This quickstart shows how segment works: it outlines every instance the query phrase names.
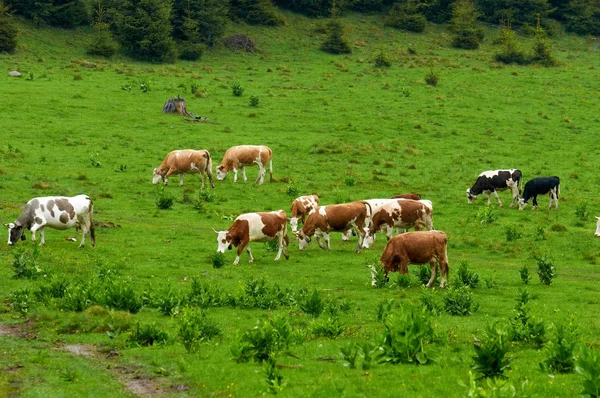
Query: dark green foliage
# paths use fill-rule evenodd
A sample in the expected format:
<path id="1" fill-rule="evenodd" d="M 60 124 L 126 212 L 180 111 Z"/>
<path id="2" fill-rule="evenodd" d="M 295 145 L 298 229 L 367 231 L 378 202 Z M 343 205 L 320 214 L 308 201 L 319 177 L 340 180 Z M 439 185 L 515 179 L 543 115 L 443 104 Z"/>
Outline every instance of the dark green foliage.
<path id="1" fill-rule="evenodd" d="M 204 312 L 201 312 L 187 308 L 177 317 L 178 333 L 178 337 L 186 349 L 187 353 L 196 353 L 198 350 L 201 343 L 210 340 L 215 337 L 220 335 L 221 331 L 218 325 L 207 318 Z"/>
<path id="2" fill-rule="evenodd" d="M 425 8 L 424 6 L 422 12 L 428 21 L 436 23 L 445 23 L 451 20 L 452 14 L 452 8 L 455 1 L 453 0 L 436 0 L 431 2 L 427 2 Z"/>
<path id="3" fill-rule="evenodd" d="M 165 190 L 164 184 L 157 184 L 155 203 L 158 209 L 167 210 L 172 208 L 175 200 L 173 196 Z"/>
<path id="4" fill-rule="evenodd" d="M 443 311 L 444 307 L 442 300 L 439 296 L 435 288 L 427 288 L 421 285 L 421 293 L 418 299 L 419 301 L 419 306 L 424 310 L 434 315 L 439 315 Z"/>
<path id="5" fill-rule="evenodd" d="M 340 355 L 345 362 L 344 366 L 348 366 L 351 370 L 356 368 L 356 362 L 358 358 L 359 354 L 359 346 L 355 343 L 348 343 L 341 346 L 340 349 Z"/>
<path id="6" fill-rule="evenodd" d="M 9 297 L 9 304 L 11 311 L 16 313 L 22 317 L 26 317 L 33 303 L 33 297 L 28 288 L 24 288 L 22 289 L 18 289 L 12 292 Z"/>
<path id="7" fill-rule="evenodd" d="M 596 398 L 600 396 L 600 357 L 598 348 L 582 345 L 577 356 L 576 365 L 575 369 L 577 373 L 584 377 L 583 388 L 581 392 L 582 396 L 593 398 Z"/>
<path id="8" fill-rule="evenodd" d="M 392 286 L 398 289 L 403 289 L 408 288 L 412 285 L 411 284 L 410 274 L 406 274 L 396 273 L 396 279 L 392 284 Z"/>
<path id="9" fill-rule="evenodd" d="M 391 66 L 391 62 L 388 55 L 382 50 L 375 56 L 374 61 L 375 66 L 381 68 L 385 67 L 389 67 Z"/>
<path id="10" fill-rule="evenodd" d="M 174 0 L 172 16 L 173 36 L 177 41 L 188 41 L 190 45 L 202 43 L 208 46 L 213 46 L 224 34 L 228 19 L 229 7 L 228 2 L 217 0 Z M 185 31 L 191 27 L 193 35 Z"/>
<path id="11" fill-rule="evenodd" d="M 249 105 L 252 107 L 258 107 L 260 99 L 256 96 L 252 95 L 250 98 Z"/>
<path id="12" fill-rule="evenodd" d="M 478 310 L 479 306 L 474 300 L 472 290 L 467 286 L 463 286 L 459 287 L 451 287 L 444 298 L 444 310 L 451 315 L 462 316 L 470 315 Z"/>
<path id="13" fill-rule="evenodd" d="M 16 25 L 12 16 L 9 12 L 8 7 L 0 0 L 0 53 L 6 52 L 7 53 L 12 53 L 15 51 L 17 44 L 17 37 L 18 31 Z"/>
<path id="14" fill-rule="evenodd" d="M 127 311 L 134 314 L 140 310 L 142 306 L 142 302 L 134 290 L 129 280 L 119 278 L 115 278 L 105 283 L 103 292 L 99 298 L 99 302 L 108 308 L 112 308 L 118 310 Z"/>
<path id="15" fill-rule="evenodd" d="M 390 10 L 385 20 L 385 25 L 406 31 L 419 33 L 424 31 L 427 23 L 425 16 L 421 12 L 422 5 L 420 0 L 404 0 L 395 4 Z"/>
<path id="16" fill-rule="evenodd" d="M 529 284 L 530 281 L 532 276 L 531 275 L 528 270 L 528 267 L 525 265 L 523 265 L 523 267 L 519 269 L 519 272 L 522 283 L 527 284 L 525 285 Z"/>
<path id="17" fill-rule="evenodd" d="M 314 289 L 312 294 L 307 294 L 302 297 L 299 301 L 299 306 L 301 310 L 310 315 L 314 317 L 318 317 L 324 310 L 325 304 L 318 291 Z"/>
<path id="18" fill-rule="evenodd" d="M 202 282 L 195 278 L 193 278 L 191 284 L 191 291 L 186 299 L 189 305 L 195 305 L 201 308 L 220 307 L 230 304 L 235 304 L 235 300 L 231 296 L 227 296 L 223 291 L 221 287 L 213 283 L 206 282 Z"/>
<path id="19" fill-rule="evenodd" d="M 128 340 L 131 345 L 138 346 L 151 346 L 155 344 L 165 344 L 169 339 L 168 333 L 160 329 L 155 323 L 146 325 L 145 324 L 142 328 L 138 322 L 136 328 L 128 334 Z"/>
<path id="20" fill-rule="evenodd" d="M 394 300 L 392 299 L 387 299 L 382 301 L 378 304 L 377 311 L 377 321 L 380 322 L 385 322 L 388 316 L 390 315 L 393 308 Z"/>
<path id="21" fill-rule="evenodd" d="M 539 365 L 543 371 L 561 373 L 572 373 L 575 368 L 575 349 L 580 343 L 580 334 L 577 326 L 572 316 L 568 321 L 563 319 L 553 324 L 553 335 L 546 345 L 546 359 Z"/>
<path id="22" fill-rule="evenodd" d="M 523 235 L 522 233 L 518 231 L 516 226 L 511 225 L 511 226 L 506 227 L 505 232 L 507 242 L 511 242 L 520 239 Z"/>
<path id="23" fill-rule="evenodd" d="M 115 35 L 126 53 L 139 60 L 157 62 L 175 62 L 176 54 L 175 43 L 171 36 L 172 26 L 170 21 L 171 15 L 171 0 L 123 0 L 125 1 L 114 1 L 115 7 L 112 14 Z"/>
<path id="24" fill-rule="evenodd" d="M 38 291 L 34 291 L 34 296 L 37 301 L 44 304 L 48 305 L 54 299 L 59 299 L 63 298 L 71 282 L 64 277 L 53 277 L 47 282 L 39 287 Z"/>
<path id="25" fill-rule="evenodd" d="M 475 352 L 473 369 L 483 377 L 493 378 L 504 377 L 504 372 L 510 369 L 510 363 L 513 358 L 507 356 L 509 349 L 509 341 L 507 327 L 503 324 L 499 322 L 492 325 L 488 325 L 486 329 L 485 335 L 481 340 L 474 343 Z"/>
<path id="26" fill-rule="evenodd" d="M 421 283 L 422 285 L 426 285 L 431 277 L 431 270 L 430 266 L 426 265 L 420 265 L 422 266 L 418 266 L 417 277 L 417 278 Z M 440 272 L 436 272 L 436 280 L 435 278 L 434 284 L 439 282 Z"/>
<path id="27" fill-rule="evenodd" d="M 38 258 L 39 252 L 38 245 L 34 245 L 31 252 L 22 247 L 14 251 L 13 252 L 13 273 L 14 271 L 13 279 L 36 279 L 44 274 L 44 270 L 38 265 Z"/>
<path id="28" fill-rule="evenodd" d="M 555 66 L 557 62 L 553 56 L 552 53 L 551 43 L 545 30 L 541 27 L 539 19 L 535 30 L 535 34 L 531 58 L 530 56 L 530 61 L 547 67 Z"/>
<path id="29" fill-rule="evenodd" d="M 310 17 L 318 17 L 323 18 L 332 16 L 332 9 L 339 14 L 345 8 L 348 1 L 344 0 L 275 0 L 275 3 L 286 7 L 292 10 L 306 15 Z"/>
<path id="30" fill-rule="evenodd" d="M 450 25 L 450 29 L 453 35 L 452 40 L 452 46 L 456 48 L 467 49 L 477 49 L 479 46 L 483 38 L 483 31 L 477 25 L 477 19 L 480 14 L 477 10 L 474 0 L 459 0 L 454 3 L 452 11 L 452 19 Z"/>
<path id="31" fill-rule="evenodd" d="M 529 62 L 525 53 L 519 48 L 519 44 L 516 37 L 516 34 L 509 23 L 501 25 L 500 30 L 500 38 L 501 48 L 499 52 L 495 54 L 495 59 L 500 62 L 507 64 L 515 63 L 521 65 L 526 64 Z"/>
<path id="32" fill-rule="evenodd" d="M 191 61 L 195 61 L 200 58 L 204 51 L 204 45 L 200 43 L 199 21 L 193 18 L 192 12 L 190 8 L 187 8 L 183 17 L 181 40 L 178 44 L 179 52 L 179 58 Z"/>
<path id="33" fill-rule="evenodd" d="M 516 27 L 527 23 L 533 24 L 538 14 L 543 20 L 551 13 L 552 7 L 547 0 L 522 0 L 518 1 L 510 0 L 478 0 L 478 4 L 483 14 L 483 19 L 489 22 L 496 23 L 510 20 Z"/>
<path id="34" fill-rule="evenodd" d="M 537 262 L 538 270 L 537 272 L 541 283 L 547 285 L 551 285 L 553 278 L 557 276 L 557 274 L 553 263 L 545 256 L 540 257 L 536 256 L 534 257 Z"/>
<path id="35" fill-rule="evenodd" d="M 9 6 L 17 13 L 27 18 L 31 19 L 37 24 L 48 24 L 66 28 L 70 28 L 88 23 L 90 21 L 87 4 L 84 0 L 5 0 L 4 2 Z"/>
<path id="36" fill-rule="evenodd" d="M 216 252 L 211 255 L 211 260 L 213 267 L 218 269 L 223 267 L 225 263 L 225 257 L 224 253 L 220 253 Z"/>
<path id="37" fill-rule="evenodd" d="M 91 306 L 96 300 L 96 286 L 89 282 L 76 282 L 70 284 L 65 291 L 63 297 L 58 303 L 58 307 L 63 310 L 68 311 L 82 312 Z"/>
<path id="38" fill-rule="evenodd" d="M 479 283 L 479 275 L 474 272 L 469 270 L 469 266 L 467 261 L 461 261 L 459 268 L 456 275 L 456 284 L 458 285 L 467 286 L 473 289 L 477 287 Z"/>
<path id="39" fill-rule="evenodd" d="M 245 21 L 250 24 L 264 25 L 269 26 L 277 26 L 285 24 L 285 20 L 283 16 L 273 4 L 272 0 L 229 0 L 231 15 Z"/>
<path id="40" fill-rule="evenodd" d="M 311 324 L 310 329 L 314 336 L 319 337 L 325 337 L 331 339 L 336 339 L 344 332 L 346 328 L 337 316 L 330 316 L 328 317 L 323 317 L 315 321 Z"/>
<path id="41" fill-rule="evenodd" d="M 388 317 L 385 322 L 385 330 L 382 336 L 379 351 L 377 357 L 380 363 L 396 364 L 409 363 L 423 365 L 437 361 L 437 352 L 429 346 L 435 339 L 435 334 L 431 322 L 425 313 L 418 310 L 412 307 L 403 307 L 400 314 L 394 314 Z"/>
<path id="42" fill-rule="evenodd" d="M 600 4 L 598 1 L 578 0 L 569 0 L 564 13 L 564 23 L 567 30 L 582 35 L 587 34 L 596 35 L 600 35 Z"/>
<path id="43" fill-rule="evenodd" d="M 527 290 L 520 290 L 516 299 L 517 303 L 514 309 L 514 314 L 513 318 L 509 320 L 509 337 L 510 341 L 521 342 L 531 345 L 536 348 L 541 348 L 545 340 L 546 328 L 544 322 L 534 316 L 530 315 L 530 309 L 528 305 L 529 298 L 529 294 Z"/>
<path id="44" fill-rule="evenodd" d="M 576 206 L 575 212 L 574 212 L 578 220 L 583 221 L 587 221 L 589 218 L 590 213 L 587 207 L 587 203 L 584 202 Z"/>
<path id="45" fill-rule="evenodd" d="M 164 291 L 157 295 L 154 299 L 153 306 L 156 306 L 163 315 L 170 316 L 179 314 L 180 309 L 185 303 L 185 298 L 178 292 L 169 287 L 166 291 Z"/>
<path id="46" fill-rule="evenodd" d="M 243 95 L 244 89 L 244 87 L 239 83 L 241 82 L 237 81 L 230 84 L 230 88 L 232 89 L 232 93 L 233 95 L 238 97 Z"/>
<path id="47" fill-rule="evenodd" d="M 279 352 L 287 349 L 297 339 L 288 320 L 284 317 L 278 317 L 264 321 L 258 320 L 256 324 L 253 328 L 242 333 L 231 345 L 230 350 L 234 358 L 238 362 L 246 362 L 251 359 L 257 362 L 262 362 L 271 359 Z"/>
<path id="48" fill-rule="evenodd" d="M 388 1 L 386 0 L 355 0 L 350 2 L 349 7 L 356 11 L 364 13 L 373 13 L 380 12 Z M 336 4 L 337 7 L 337 1 Z"/>
<path id="49" fill-rule="evenodd" d="M 267 387 L 267 391 L 272 394 L 277 394 L 282 391 L 285 384 L 283 377 L 280 372 L 277 368 L 275 360 L 271 359 L 264 362 L 263 367 L 263 373 Z"/>
<path id="50" fill-rule="evenodd" d="M 321 50 L 333 54 L 348 54 L 352 52 L 350 45 L 348 43 L 344 37 L 344 29 L 342 24 L 340 20 L 334 18 L 328 22 L 327 27 L 327 36 L 325 40 L 321 46 Z"/>
<path id="51" fill-rule="evenodd" d="M 115 54 L 118 49 L 118 45 L 113 38 L 109 28 L 108 24 L 102 23 L 98 23 L 94 25 L 94 34 L 92 41 L 87 49 L 87 52 L 89 55 L 100 56 L 107 58 L 109 58 Z"/>
<path id="52" fill-rule="evenodd" d="M 425 80 L 426 84 L 430 86 L 435 87 L 438 85 L 439 79 L 439 75 L 432 71 L 430 71 L 427 75 L 426 73 Z"/>
<path id="53" fill-rule="evenodd" d="M 205 50 L 205 46 L 203 44 L 190 42 L 191 41 L 185 41 L 178 44 L 179 58 L 185 60 L 191 61 L 195 61 L 201 58 Z"/>

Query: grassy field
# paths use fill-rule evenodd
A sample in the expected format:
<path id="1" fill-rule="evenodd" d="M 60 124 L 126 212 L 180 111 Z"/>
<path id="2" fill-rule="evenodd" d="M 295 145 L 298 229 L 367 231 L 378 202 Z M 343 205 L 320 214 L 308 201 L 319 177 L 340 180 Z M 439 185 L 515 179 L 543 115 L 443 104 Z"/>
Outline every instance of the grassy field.
<path id="1" fill-rule="evenodd" d="M 347 35 L 354 54 L 336 57 L 320 52 L 320 23 L 287 13 L 288 25 L 269 29 L 234 24 L 229 33 L 246 33 L 256 38 L 260 52 L 246 55 L 221 48 L 208 51 L 200 62 L 169 65 L 138 64 L 122 57 L 108 61 L 84 55 L 89 32 L 39 29 L 23 24 L 16 55 L 1 55 L 0 220 L 4 223 L 15 221 L 25 203 L 34 196 L 89 194 L 95 202 L 95 220 L 117 226 L 97 228 L 97 247 L 78 250 L 66 237 L 79 236 L 75 231 L 47 231 L 46 244 L 37 254 L 38 278 L 15 279 L 14 262 L 34 255 L 30 242 L 0 246 L 0 277 L 4 286 L 0 311 L 0 396 L 259 396 L 269 392 L 264 365 L 253 361 L 238 364 L 233 357 L 243 333 L 270 321 L 291 328 L 291 337 L 275 356 L 284 396 L 466 396 L 473 362 L 473 339 L 485 340 L 485 326 L 512 319 L 519 289 L 530 292 L 529 312 L 546 324 L 548 339 L 553 336 L 552 324 L 574 319 L 580 334 L 573 340 L 596 345 L 600 331 L 597 259 L 600 250 L 594 238 L 597 176 L 598 43 L 595 39 L 565 35 L 552 40 L 558 68 L 505 66 L 494 62 L 496 30 L 488 29 L 483 47 L 475 51 L 452 50 L 444 27 L 431 26 L 426 35 L 408 34 L 384 27 L 377 17 L 349 16 Z M 248 265 L 245 252 L 238 266 L 231 266 L 235 253 L 227 251 L 223 268 L 214 268 L 211 259 L 217 247 L 213 229 L 224 230 L 239 213 L 288 209 L 295 196 L 317 192 L 323 204 L 389 196 L 405 192 L 417 192 L 434 203 L 434 226 L 448 234 L 451 286 L 458 286 L 457 271 L 463 261 L 480 277 L 472 293 L 480 308 L 470 316 L 428 315 L 436 335 L 430 345 L 440 354 L 438 362 L 425 365 L 372 363 L 370 369 L 349 366 L 339 352 L 355 343 L 380 346 L 385 327 L 378 319 L 378 308 L 389 300 L 396 320 L 425 295 L 416 276 L 418 267 L 411 266 L 411 287 L 372 289 L 366 264 L 377 262 L 386 239 L 356 255 L 354 241 L 344 242 L 334 233 L 330 253 L 313 244 L 302 253 L 291 238 L 289 261 L 274 262 L 275 253 L 266 244 L 252 244 L 255 262 Z M 182 188 L 174 178 L 164 192 L 176 198 L 172 210 L 157 209 L 157 187 L 151 184 L 152 171 L 171 149 L 208 149 L 216 166 L 227 148 L 241 144 L 266 144 L 274 150 L 274 183 L 255 186 L 256 168 L 247 168 L 249 184 L 233 183 L 231 174 L 207 196 L 200 196 L 200 177 L 188 176 Z M 465 193 L 482 170 L 518 167 L 527 179 L 555 174 L 561 178 L 560 210 L 548 212 L 546 196 L 537 211 L 509 209 L 509 192 L 499 193 L 506 207 L 486 206 L 483 198 L 468 206 Z M 539 369 L 551 349 L 511 342 L 509 355 L 514 357 L 506 381 L 534 396 L 576 396 L 584 379 L 575 373 L 552 375 Z M 221 334 L 198 345 L 195 353 L 186 352 L 179 328 L 201 306 L 209 323 L 217 324 Z M 160 113 L 166 99 L 179 95 L 186 98 L 189 111 L 208 118 L 209 123 L 189 122 L 180 117 Z M 94 302 L 105 292 L 116 290 L 125 301 L 145 304 L 135 313 L 115 310 L 119 305 Z M 545 256 L 554 264 L 559 275 L 549 287 L 538 282 L 536 257 Z M 43 298 L 39 292 L 61 281 L 72 286 L 63 297 Z M 392 58 L 392 68 L 374 68 L 372 58 L 382 50 Z M 136 344 L 140 329 L 157 338 L 165 332 L 163 344 Z M 319 317 L 311 316 L 310 298 L 315 290 L 326 310 Z M 337 338 L 318 337 L 319 323 L 342 332 Z M 528 287 L 521 282 L 518 269 L 527 266 L 533 277 Z M 429 72 L 440 76 L 436 88 L 424 83 Z M 241 97 L 234 96 L 230 86 L 238 82 L 245 90 Z M 16 69 L 24 73 L 22 79 L 9 78 L 6 72 Z M 439 302 L 451 292 L 435 290 L 432 294 Z M 193 295 L 201 285 L 214 291 Z M 251 95 L 260 99 L 257 108 L 250 105 Z M 77 299 L 83 311 L 70 310 Z M 527 49 L 531 38 L 520 38 Z"/>

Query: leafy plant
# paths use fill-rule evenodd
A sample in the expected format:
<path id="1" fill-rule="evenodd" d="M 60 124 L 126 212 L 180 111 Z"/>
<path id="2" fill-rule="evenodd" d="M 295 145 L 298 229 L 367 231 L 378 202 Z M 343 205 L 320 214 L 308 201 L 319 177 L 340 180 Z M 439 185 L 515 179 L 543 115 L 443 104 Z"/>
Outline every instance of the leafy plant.
<path id="1" fill-rule="evenodd" d="M 272 394 L 277 394 L 282 391 L 286 383 L 283 381 L 283 377 L 279 371 L 276 366 L 276 362 L 272 359 L 271 359 L 264 362 L 263 367 L 263 373 L 267 387 L 267 391 Z"/>
<path id="2" fill-rule="evenodd" d="M 142 93 L 147 93 L 149 90 L 150 92 L 150 85 L 149 81 L 145 80 L 139 82 L 139 87 Z"/>
<path id="3" fill-rule="evenodd" d="M 546 345 L 546 359 L 540 364 L 541 370 L 559 373 L 572 373 L 575 369 L 575 348 L 580 342 L 580 334 L 573 317 L 571 317 L 568 322 L 564 319 L 560 320 L 552 325 L 553 333 L 551 338 Z"/>
<path id="4" fill-rule="evenodd" d="M 244 91 L 244 87 L 239 83 L 241 82 L 237 81 L 230 84 L 230 88 L 232 89 L 232 93 L 233 95 L 238 97 L 242 96 L 242 95 Z"/>
<path id="5" fill-rule="evenodd" d="M 432 71 L 430 71 L 430 72 L 426 74 L 425 79 L 426 84 L 430 86 L 436 87 L 438 85 L 439 81 L 439 75 Z"/>
<path id="6" fill-rule="evenodd" d="M 499 217 L 498 213 L 495 209 L 490 206 L 484 206 L 479 209 L 475 217 L 475 220 L 482 224 L 492 224 L 497 221 Z"/>
<path id="7" fill-rule="evenodd" d="M 129 343 L 134 345 L 141 346 L 151 346 L 155 344 L 165 344 L 169 339 L 169 334 L 162 330 L 154 323 L 145 325 L 142 328 L 138 322 L 135 329 L 129 333 L 128 338 Z"/>
<path id="8" fill-rule="evenodd" d="M 515 226 L 509 226 L 505 229 L 506 239 L 508 242 L 512 242 L 521 238 L 524 235 L 520 232 L 519 232 Z"/>
<path id="9" fill-rule="evenodd" d="M 410 288 L 411 284 L 410 274 L 405 274 L 397 273 L 396 279 L 392 284 L 392 286 L 396 288 L 401 289 Z"/>
<path id="10" fill-rule="evenodd" d="M 263 321 L 258 320 L 255 326 L 251 329 L 246 331 L 237 338 L 231 345 L 230 350 L 237 362 L 246 362 L 252 359 L 256 362 L 261 362 L 266 361 L 272 358 L 279 352 L 288 348 L 293 342 L 295 338 L 291 327 L 287 319 L 283 317 Z"/>
<path id="11" fill-rule="evenodd" d="M 295 184 L 291 184 L 286 187 L 286 195 L 293 197 L 295 197 L 297 196 L 299 191 L 297 186 Z"/>
<path id="12" fill-rule="evenodd" d="M 553 280 L 557 275 L 554 265 L 545 255 L 541 257 L 535 256 L 534 258 L 536 259 L 538 267 L 538 271 L 537 272 L 541 283 L 547 285 L 551 285 Z"/>
<path id="13" fill-rule="evenodd" d="M 438 295 L 435 288 L 430 289 L 423 286 L 421 286 L 421 293 L 418 299 L 420 307 L 431 314 L 438 315 L 443 311 L 444 307 L 442 300 Z"/>
<path id="14" fill-rule="evenodd" d="M 473 271 L 469 271 L 469 265 L 467 261 L 461 261 L 459 268 L 457 272 L 457 276 L 456 281 L 458 285 L 467 286 L 473 289 L 477 287 L 479 283 L 479 275 Z"/>
<path id="15" fill-rule="evenodd" d="M 475 353 L 473 357 L 474 363 L 473 369 L 483 377 L 494 378 L 503 377 L 505 371 L 510 370 L 510 363 L 514 357 L 507 357 L 509 349 L 509 341 L 507 327 L 500 321 L 486 327 L 485 336 L 474 343 Z"/>
<path id="16" fill-rule="evenodd" d="M 527 290 L 522 290 L 518 292 L 517 303 L 514 309 L 514 316 L 509 322 L 509 337 L 511 341 L 524 342 L 532 345 L 537 348 L 541 347 L 545 341 L 546 329 L 544 322 L 531 315 L 528 303 L 530 296 Z"/>
<path id="17" fill-rule="evenodd" d="M 536 228 L 536 232 L 534 237 L 536 241 L 540 241 L 548 239 L 547 238 L 545 230 L 545 228 L 541 225 Z"/>
<path id="18" fill-rule="evenodd" d="M 374 62 L 375 66 L 379 68 L 387 68 L 391 66 L 391 62 L 387 53 L 386 53 L 382 48 L 376 56 L 375 55 Z"/>
<path id="19" fill-rule="evenodd" d="M 349 187 L 351 187 L 355 185 L 356 181 L 355 177 L 353 176 L 346 176 L 344 179 L 344 184 Z"/>
<path id="20" fill-rule="evenodd" d="M 352 53 L 351 47 L 348 43 L 344 37 L 344 28 L 340 20 L 336 18 L 332 18 L 327 24 L 327 36 L 325 40 L 321 46 L 321 50 L 331 54 L 348 54 Z"/>
<path id="21" fill-rule="evenodd" d="M 185 305 L 185 300 L 178 291 L 174 291 L 170 286 L 167 290 L 154 299 L 154 304 L 159 310 L 163 315 L 169 316 L 173 316 L 178 314 L 182 306 Z"/>
<path id="22" fill-rule="evenodd" d="M 377 347 L 373 343 L 369 342 L 362 342 L 361 344 L 357 344 L 359 351 L 359 356 L 363 359 L 362 366 L 362 370 L 369 370 L 372 366 L 373 361 L 376 355 L 374 355 L 377 351 Z"/>
<path id="23" fill-rule="evenodd" d="M 319 293 L 317 289 L 314 289 L 312 294 L 306 296 L 298 303 L 303 312 L 313 316 L 313 317 L 317 317 L 323 312 L 325 304 Z"/>
<path id="24" fill-rule="evenodd" d="M 36 279 L 45 273 L 43 269 L 38 264 L 39 249 L 37 245 L 34 245 L 31 252 L 22 247 L 13 252 L 13 273 L 14 271 L 13 279 Z"/>
<path id="25" fill-rule="evenodd" d="M 96 287 L 90 282 L 77 282 L 75 283 L 71 283 L 66 289 L 63 296 L 59 301 L 58 306 L 61 310 L 80 312 L 85 310 L 95 302 L 95 293 Z"/>
<path id="26" fill-rule="evenodd" d="M 417 267 L 417 278 L 421 283 L 422 285 L 426 285 L 431 277 L 431 270 L 430 266 L 426 265 L 422 265 Z M 439 282 L 440 273 L 436 271 L 436 278 L 434 282 L 437 283 Z"/>
<path id="27" fill-rule="evenodd" d="M 520 277 L 522 282 L 523 283 L 527 285 L 530 281 L 532 277 L 528 270 L 528 266 L 524 265 L 519 270 Z"/>
<path id="28" fill-rule="evenodd" d="M 220 335 L 221 331 L 218 325 L 207 318 L 204 312 L 185 308 L 177 318 L 178 332 L 178 337 L 186 349 L 187 353 L 195 353 L 198 351 L 200 343 L 210 340 L 215 337 Z"/>
<path id="29" fill-rule="evenodd" d="M 515 397 L 524 398 L 529 398 L 534 396 L 531 392 L 531 385 L 528 379 L 526 379 L 517 387 L 508 380 L 506 380 L 499 378 L 487 378 L 479 384 L 478 380 L 473 372 L 469 371 L 469 384 L 468 386 L 460 380 L 458 384 L 468 389 L 464 396 L 474 398 L 482 398 L 486 397 L 501 398 L 511 398 Z"/>
<path id="30" fill-rule="evenodd" d="M 251 97 L 250 95 L 249 105 L 252 107 L 258 107 L 259 103 L 260 102 L 259 97 L 252 95 Z"/>
<path id="31" fill-rule="evenodd" d="M 193 277 L 191 284 L 191 291 L 186 300 L 191 305 L 195 305 L 201 308 L 217 307 L 221 307 L 234 300 L 229 299 L 218 285 L 206 282 L 204 283 Z"/>
<path id="32" fill-rule="evenodd" d="M 359 354 L 359 348 L 356 343 L 348 343 L 341 346 L 340 349 L 340 354 L 342 358 L 345 362 L 344 366 L 348 366 L 351 370 L 356 368 L 356 362 L 358 358 Z"/>
<path id="33" fill-rule="evenodd" d="M 158 208 L 163 210 L 172 209 L 174 202 L 174 197 L 166 191 L 163 184 L 158 184 L 157 187 L 155 199 L 155 203 Z"/>
<path id="34" fill-rule="evenodd" d="M 463 316 L 471 315 L 478 310 L 479 306 L 474 300 L 472 290 L 467 286 L 463 286 L 459 287 L 451 287 L 443 299 L 444 303 L 444 308 L 446 312 L 452 315 Z"/>
<path id="35" fill-rule="evenodd" d="M 389 281 L 389 277 L 385 274 L 385 267 L 381 264 L 377 263 L 373 265 L 374 269 L 375 270 L 371 269 L 371 286 L 374 288 L 382 288 L 386 286 Z"/>
<path id="36" fill-rule="evenodd" d="M 589 218 L 589 211 L 587 207 L 587 203 L 582 203 L 578 205 L 577 205 L 575 210 L 575 214 L 579 221 L 587 221 Z"/>
<path id="37" fill-rule="evenodd" d="M 142 303 L 131 285 L 130 281 L 120 278 L 109 281 L 103 294 L 100 300 L 105 306 L 118 310 L 127 311 L 133 314 L 137 313 L 142 308 Z"/>
<path id="38" fill-rule="evenodd" d="M 22 288 L 14 291 L 10 294 L 9 299 L 9 304 L 11 311 L 16 313 L 22 317 L 26 317 L 33 303 L 32 296 L 28 288 Z"/>
<path id="39" fill-rule="evenodd" d="M 313 322 L 310 328 L 312 333 L 317 337 L 324 337 L 332 339 L 336 339 L 344 332 L 346 328 L 339 318 L 335 316 L 330 316 L 328 317 L 323 317 Z"/>
<path id="40" fill-rule="evenodd" d="M 380 363 L 396 364 L 403 363 L 411 363 L 421 365 L 436 361 L 438 357 L 437 352 L 428 345 L 435 340 L 434 328 L 425 313 L 412 307 L 403 307 L 401 313 L 390 316 L 385 320 L 385 330 L 382 336 L 378 355 L 377 357 Z"/>
<path id="41" fill-rule="evenodd" d="M 391 313 L 392 309 L 393 309 L 394 301 L 393 299 L 385 299 L 381 301 L 380 301 L 377 307 L 376 317 L 378 322 L 385 322 L 387 318 Z"/>
<path id="42" fill-rule="evenodd" d="M 211 255 L 211 261 L 214 269 L 222 268 L 224 266 L 225 262 L 225 257 L 224 253 L 223 253 L 216 252 Z"/>
<path id="43" fill-rule="evenodd" d="M 584 377 L 583 386 L 581 393 L 584 397 L 596 398 L 600 396 L 600 355 L 597 348 L 593 348 L 588 346 L 582 345 L 577 356 L 575 371 L 579 374 Z"/>

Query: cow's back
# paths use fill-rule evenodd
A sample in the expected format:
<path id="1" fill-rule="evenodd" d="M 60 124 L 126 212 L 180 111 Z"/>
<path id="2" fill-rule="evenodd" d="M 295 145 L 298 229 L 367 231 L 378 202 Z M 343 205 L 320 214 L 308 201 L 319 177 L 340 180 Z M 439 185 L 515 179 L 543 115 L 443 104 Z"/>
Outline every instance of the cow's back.
<path id="1" fill-rule="evenodd" d="M 204 170 L 206 169 L 207 162 L 210 157 L 205 150 L 193 150 L 188 149 L 184 150 L 178 150 L 171 153 L 170 166 L 173 167 L 182 172 L 188 172 L 193 169 Z"/>
<path id="2" fill-rule="evenodd" d="M 441 231 L 419 231 L 415 232 L 410 232 L 393 237 L 387 244 L 382 257 L 382 263 L 384 263 L 384 255 L 388 258 L 396 256 L 406 256 L 411 263 L 421 264 L 429 262 L 433 258 L 438 258 L 445 256 L 447 241 L 447 235 Z"/>
<path id="3" fill-rule="evenodd" d="M 360 202 L 354 202 L 350 203 L 324 206 L 326 215 L 327 223 L 330 229 L 337 231 L 346 230 L 351 222 L 355 221 L 357 225 L 363 225 L 367 215 L 365 203 Z"/>

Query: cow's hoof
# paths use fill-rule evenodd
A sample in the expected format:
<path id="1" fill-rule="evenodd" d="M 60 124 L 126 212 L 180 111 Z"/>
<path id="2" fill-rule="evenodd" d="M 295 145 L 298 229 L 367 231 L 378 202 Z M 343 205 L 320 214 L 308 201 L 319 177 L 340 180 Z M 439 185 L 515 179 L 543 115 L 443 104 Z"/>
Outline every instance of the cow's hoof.
<path id="1" fill-rule="evenodd" d="M 285 259 L 288 260 L 289 260 L 289 254 L 284 254 Z"/>

